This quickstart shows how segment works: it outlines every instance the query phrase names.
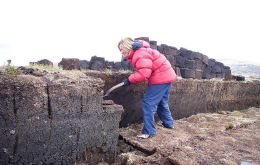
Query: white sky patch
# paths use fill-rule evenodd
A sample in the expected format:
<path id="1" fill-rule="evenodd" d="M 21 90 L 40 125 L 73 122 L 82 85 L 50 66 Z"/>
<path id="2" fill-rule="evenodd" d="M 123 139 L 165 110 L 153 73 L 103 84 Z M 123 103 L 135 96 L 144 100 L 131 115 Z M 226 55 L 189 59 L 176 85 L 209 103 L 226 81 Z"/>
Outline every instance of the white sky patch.
<path id="1" fill-rule="evenodd" d="M 22 1 L 14 0 L 12 1 L 0 1 L 0 65 L 4 63 L 7 59 L 12 59 L 13 63 L 17 65 L 26 65 L 31 61 L 37 61 L 46 58 L 56 63 L 60 62 L 62 57 L 83 59 L 90 60 L 90 57 L 96 55 L 111 61 L 119 61 L 121 57 L 120 53 L 117 49 L 117 44 L 120 39 L 128 36 L 133 37 L 148 36 L 152 40 L 156 40 L 159 44 L 164 43 L 178 48 L 183 47 L 191 50 L 200 52 L 212 58 L 219 59 L 224 58 L 249 61 L 253 63 L 260 62 L 260 51 L 259 47 L 260 39 L 260 27 L 259 23 L 260 17 L 260 13 L 257 0 L 252 0 L 248 1 L 244 0 L 214 0 L 210 1 L 204 0 L 166 0 L 162 1 L 156 0 L 112 0 L 108 1 L 104 0 L 87 1 L 49 0 L 44 1 L 32 0 L 26 0 Z"/>

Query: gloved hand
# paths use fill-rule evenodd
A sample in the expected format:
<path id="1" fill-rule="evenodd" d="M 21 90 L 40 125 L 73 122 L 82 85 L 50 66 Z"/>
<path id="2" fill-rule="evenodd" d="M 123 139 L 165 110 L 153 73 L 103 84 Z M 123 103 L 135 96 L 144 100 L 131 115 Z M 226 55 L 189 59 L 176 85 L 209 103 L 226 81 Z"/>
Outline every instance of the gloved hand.
<path id="1" fill-rule="evenodd" d="M 122 82 L 124 83 L 124 86 L 129 86 L 131 84 L 129 80 L 127 79 L 129 78 L 125 78 Z"/>

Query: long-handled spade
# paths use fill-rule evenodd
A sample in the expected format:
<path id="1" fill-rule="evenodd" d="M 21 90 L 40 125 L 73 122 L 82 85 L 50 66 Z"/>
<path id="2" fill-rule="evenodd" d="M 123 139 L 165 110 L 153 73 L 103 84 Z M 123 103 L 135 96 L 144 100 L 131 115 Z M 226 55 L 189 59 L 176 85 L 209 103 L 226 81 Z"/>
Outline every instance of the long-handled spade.
<path id="1" fill-rule="evenodd" d="M 108 90 L 107 91 L 105 95 L 104 94 L 103 98 L 107 96 L 114 90 L 124 85 L 124 82 L 122 82 L 112 87 Z"/>

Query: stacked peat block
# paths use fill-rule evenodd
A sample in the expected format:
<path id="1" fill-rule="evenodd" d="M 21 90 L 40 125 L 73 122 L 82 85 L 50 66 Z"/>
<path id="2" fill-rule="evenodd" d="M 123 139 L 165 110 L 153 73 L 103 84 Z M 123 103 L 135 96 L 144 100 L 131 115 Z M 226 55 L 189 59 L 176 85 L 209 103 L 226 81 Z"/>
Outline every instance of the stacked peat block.
<path id="1" fill-rule="evenodd" d="M 151 47 L 151 48 L 156 49 L 160 52 L 164 54 L 171 64 L 172 66 L 175 70 L 177 75 L 186 78 L 201 79 L 222 78 L 229 80 L 231 79 L 231 72 L 230 67 L 226 66 L 222 63 L 217 61 L 214 59 L 208 59 L 208 57 L 198 52 L 196 52 L 183 48 L 178 49 L 174 47 L 166 45 L 166 44 L 157 45 L 157 41 L 148 41 L 150 40 L 146 38 L 144 39 L 149 42 Z"/>
<path id="2" fill-rule="evenodd" d="M 172 46 L 169 46 L 165 44 L 157 45 L 157 41 L 151 41 L 150 42 L 148 38 L 145 38 L 145 41 L 149 41 L 151 48 L 156 49 L 161 53 L 164 54 L 171 64 L 175 71 L 177 75 L 183 77 L 183 78 L 187 78 L 202 79 L 203 72 L 206 66 L 208 61 L 208 57 L 197 52 L 193 52 L 184 48 L 180 48 L 180 50 Z M 143 39 L 143 37 L 141 37 L 137 39 Z"/>
<path id="3" fill-rule="evenodd" d="M 37 64 L 40 65 L 46 65 L 53 66 L 53 62 L 49 61 L 51 60 L 45 59 L 41 59 L 43 60 L 40 60 L 36 62 L 31 62 L 28 64 L 33 65 Z"/>
<path id="4" fill-rule="evenodd" d="M 203 78 L 206 79 L 217 78 L 221 78 L 230 79 L 231 77 L 231 72 L 230 67 L 226 66 L 224 66 L 224 64 L 215 60 L 216 59 L 210 59 L 208 60 L 208 64 L 205 68 L 203 74 Z"/>
<path id="5" fill-rule="evenodd" d="M 239 81 L 245 81 L 245 77 L 241 75 L 232 75 L 231 78 L 232 80 Z"/>
<path id="6" fill-rule="evenodd" d="M 90 65 L 90 62 L 86 60 L 81 60 L 79 61 L 80 63 L 80 69 L 89 69 Z"/>
<path id="7" fill-rule="evenodd" d="M 134 70 L 133 66 L 128 62 L 123 60 L 121 62 L 117 62 L 113 63 L 112 68 L 110 68 L 114 71 L 125 70 Z"/>
<path id="8" fill-rule="evenodd" d="M 90 61 L 89 69 L 93 70 L 97 70 L 102 71 L 106 69 L 110 69 L 114 71 L 125 70 L 133 70 L 132 66 L 131 65 L 131 64 L 126 61 L 123 60 L 119 62 L 113 62 L 107 61 L 103 58 L 101 57 L 93 56 Z"/>
<path id="9" fill-rule="evenodd" d="M 65 70 L 88 70 L 86 69 L 94 70 L 103 71 L 107 69 L 110 69 L 114 71 L 125 70 L 133 70 L 133 68 L 131 64 L 126 61 L 123 60 L 119 62 L 107 61 L 102 57 L 92 56 L 90 61 L 85 60 L 81 60 L 73 58 L 63 58 L 59 65 L 61 67 Z"/>
<path id="10" fill-rule="evenodd" d="M 79 70 L 80 68 L 80 60 L 76 58 L 62 58 L 62 60 L 59 64 L 58 62 L 58 66 L 63 68 L 65 70 Z"/>
<path id="11" fill-rule="evenodd" d="M 178 50 L 177 63 L 176 65 L 180 68 L 181 74 L 182 77 L 185 78 L 202 79 L 203 77 L 203 72 L 206 67 L 208 63 L 208 57 L 198 52 L 194 52 L 190 50 L 184 48 L 180 48 L 180 50 Z"/>
<path id="12" fill-rule="evenodd" d="M 97 70 L 102 71 L 100 70 L 105 70 L 105 63 L 106 63 L 105 59 L 101 57 L 93 56 L 92 58 L 91 56 L 90 65 L 91 66 L 89 66 L 91 70 Z"/>

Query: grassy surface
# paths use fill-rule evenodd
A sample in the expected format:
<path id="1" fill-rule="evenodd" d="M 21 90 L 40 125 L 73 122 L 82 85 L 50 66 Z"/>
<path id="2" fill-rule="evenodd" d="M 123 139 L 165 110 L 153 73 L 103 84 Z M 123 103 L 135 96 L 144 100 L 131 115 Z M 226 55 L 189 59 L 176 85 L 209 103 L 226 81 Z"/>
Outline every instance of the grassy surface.
<path id="1" fill-rule="evenodd" d="M 41 71 L 45 71 L 43 70 L 48 71 L 62 71 L 63 69 L 61 67 L 48 65 L 34 64 L 29 65 L 28 67 L 33 69 L 37 69 Z"/>

